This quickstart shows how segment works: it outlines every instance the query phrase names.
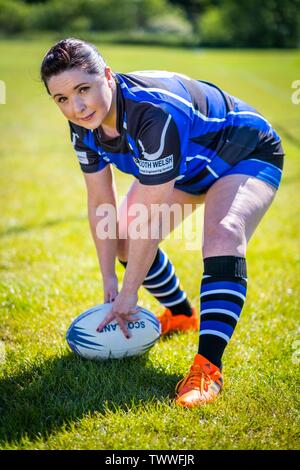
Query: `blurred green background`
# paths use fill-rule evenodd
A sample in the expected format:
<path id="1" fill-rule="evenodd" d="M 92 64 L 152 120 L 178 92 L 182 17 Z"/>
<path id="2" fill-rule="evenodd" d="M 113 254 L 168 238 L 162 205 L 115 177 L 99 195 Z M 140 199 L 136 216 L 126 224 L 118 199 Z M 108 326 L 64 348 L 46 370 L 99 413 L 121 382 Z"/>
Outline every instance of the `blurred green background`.
<path id="1" fill-rule="evenodd" d="M 300 0 L 238 0 L 75 0 L 64 2 L 57 0 L 0 0 L 0 35 L 6 36 L 39 34 L 46 31 L 67 35 L 88 34 L 90 38 L 101 35 L 101 40 L 127 43 L 137 43 L 223 47 L 300 47 Z"/>

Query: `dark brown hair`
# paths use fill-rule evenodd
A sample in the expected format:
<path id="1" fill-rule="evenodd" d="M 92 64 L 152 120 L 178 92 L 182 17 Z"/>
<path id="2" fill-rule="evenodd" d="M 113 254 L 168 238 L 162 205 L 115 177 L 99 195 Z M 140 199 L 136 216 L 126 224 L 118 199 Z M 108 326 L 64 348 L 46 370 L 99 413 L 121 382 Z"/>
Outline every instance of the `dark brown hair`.
<path id="1" fill-rule="evenodd" d="M 90 74 L 103 73 L 106 65 L 103 58 L 95 46 L 87 42 L 73 38 L 69 38 L 58 41 L 54 46 L 53 45 L 45 55 L 42 62 L 40 72 L 41 80 L 43 81 L 49 95 L 50 93 L 47 84 L 48 80 L 53 76 L 70 69 L 78 68 Z"/>

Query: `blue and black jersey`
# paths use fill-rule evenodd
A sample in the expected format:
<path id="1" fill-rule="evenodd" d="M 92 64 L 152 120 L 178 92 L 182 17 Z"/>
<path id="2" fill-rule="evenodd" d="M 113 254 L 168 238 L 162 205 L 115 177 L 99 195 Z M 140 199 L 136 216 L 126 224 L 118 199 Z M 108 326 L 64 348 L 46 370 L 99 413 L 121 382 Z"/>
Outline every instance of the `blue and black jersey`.
<path id="1" fill-rule="evenodd" d="M 125 74 L 115 73 L 117 88 L 117 130 L 121 136 L 107 141 L 101 135 L 101 129 L 90 130 L 69 122 L 72 142 L 78 157 L 82 171 L 88 173 L 100 171 L 108 164 L 112 164 L 121 171 L 135 176 L 142 184 L 149 185 L 161 184 L 175 179 L 175 187 L 184 191 L 197 194 L 204 192 L 220 177 L 226 174 L 243 173 L 255 176 L 278 188 L 283 162 L 283 153 L 280 138 L 267 120 L 253 108 L 241 100 L 225 92 L 211 83 L 192 79 L 181 74 L 159 71 L 142 71 Z"/>

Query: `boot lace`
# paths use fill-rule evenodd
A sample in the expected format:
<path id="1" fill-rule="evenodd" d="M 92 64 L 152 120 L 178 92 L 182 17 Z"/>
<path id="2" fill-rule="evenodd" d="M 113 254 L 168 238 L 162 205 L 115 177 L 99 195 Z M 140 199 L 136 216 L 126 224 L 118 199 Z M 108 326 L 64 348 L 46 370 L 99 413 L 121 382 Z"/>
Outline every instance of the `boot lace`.
<path id="1" fill-rule="evenodd" d="M 187 385 L 200 390 L 200 393 L 207 392 L 210 384 L 214 381 L 220 386 L 222 385 L 221 380 L 221 373 L 217 371 L 210 375 L 205 372 L 199 365 L 193 365 L 190 370 L 189 375 L 184 379 L 180 385 L 182 387 Z"/>
<path id="2" fill-rule="evenodd" d="M 196 365 L 191 367 L 190 372 L 185 381 L 186 382 L 182 384 L 184 385 L 189 385 L 193 387 L 194 388 L 200 389 L 201 393 L 204 391 L 207 392 L 208 390 L 208 386 L 210 385 L 211 381 L 211 377 L 203 371 L 200 367 Z"/>

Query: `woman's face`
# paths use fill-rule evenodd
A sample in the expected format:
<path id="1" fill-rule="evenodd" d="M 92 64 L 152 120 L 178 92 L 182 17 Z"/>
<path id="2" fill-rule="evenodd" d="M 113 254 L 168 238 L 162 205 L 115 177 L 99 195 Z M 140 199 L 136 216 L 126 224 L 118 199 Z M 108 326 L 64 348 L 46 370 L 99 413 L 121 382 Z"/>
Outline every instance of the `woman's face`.
<path id="1" fill-rule="evenodd" d="M 79 68 L 63 72 L 50 78 L 47 84 L 51 95 L 65 117 L 73 123 L 89 129 L 95 129 L 104 124 L 110 125 L 113 122 L 112 117 L 112 104 L 113 92 L 115 84 L 109 67 L 106 67 L 105 74 L 90 74 L 83 71 Z"/>

